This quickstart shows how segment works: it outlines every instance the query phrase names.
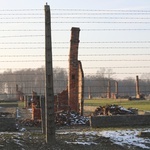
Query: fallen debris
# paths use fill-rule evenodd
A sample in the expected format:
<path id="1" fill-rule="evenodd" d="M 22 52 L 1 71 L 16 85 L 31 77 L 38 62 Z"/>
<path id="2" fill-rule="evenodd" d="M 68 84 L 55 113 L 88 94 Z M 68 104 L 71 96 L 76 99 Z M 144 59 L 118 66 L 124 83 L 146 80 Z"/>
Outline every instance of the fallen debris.
<path id="1" fill-rule="evenodd" d="M 141 137 L 145 137 L 149 138 L 150 136 L 150 131 L 141 131 L 138 136 Z"/>
<path id="2" fill-rule="evenodd" d="M 67 111 L 69 112 L 65 111 L 58 111 L 60 112 L 56 112 L 56 115 L 55 122 L 57 126 L 65 125 L 69 125 L 67 126 L 72 125 L 89 125 L 89 118 L 79 115 L 80 114 L 73 111 Z"/>
<path id="3" fill-rule="evenodd" d="M 127 109 L 121 106 L 117 105 L 107 105 L 105 106 L 100 106 L 97 108 L 95 110 L 93 114 L 94 116 L 107 115 L 107 116 L 110 115 L 124 115 L 131 114 L 129 115 L 137 114 L 137 111 L 139 110 L 131 108 Z"/>
<path id="4" fill-rule="evenodd" d="M 68 125 L 66 126 L 77 125 L 89 125 L 89 119 L 90 118 L 86 117 L 79 115 L 80 114 L 73 111 L 58 111 L 60 112 L 56 112 L 55 118 L 55 122 L 56 126 L 63 126 Z M 18 120 L 18 122 L 19 126 L 23 126 L 36 127 L 41 127 L 41 120 L 25 119 L 23 120 Z"/>
<path id="5" fill-rule="evenodd" d="M 41 120 L 35 120 L 29 119 L 25 119 L 23 120 L 19 120 L 18 124 L 23 126 L 36 127 L 41 127 Z"/>
<path id="6" fill-rule="evenodd" d="M 14 114 L 7 112 L 0 112 L 0 117 L 13 117 Z"/>

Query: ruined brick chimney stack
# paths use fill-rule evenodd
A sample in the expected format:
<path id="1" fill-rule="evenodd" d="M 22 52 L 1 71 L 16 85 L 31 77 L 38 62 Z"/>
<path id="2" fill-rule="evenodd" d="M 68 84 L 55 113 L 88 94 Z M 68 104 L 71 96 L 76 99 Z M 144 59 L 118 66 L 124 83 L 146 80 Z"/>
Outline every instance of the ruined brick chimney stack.
<path id="1" fill-rule="evenodd" d="M 18 91 L 19 91 L 18 84 L 16 84 L 16 99 L 19 100 L 20 98 Z"/>
<path id="2" fill-rule="evenodd" d="M 115 81 L 115 94 L 118 95 L 118 83 L 119 82 Z"/>
<path id="3" fill-rule="evenodd" d="M 89 94 L 88 98 L 91 99 L 92 99 L 91 92 L 91 86 L 89 86 L 88 89 L 88 96 Z"/>
<path id="4" fill-rule="evenodd" d="M 139 79 L 137 75 L 136 77 L 136 98 L 139 99 L 140 98 L 140 94 L 139 83 Z"/>
<path id="5" fill-rule="evenodd" d="M 69 63 L 69 68 L 68 85 L 68 104 L 71 110 L 73 110 L 79 112 L 78 94 L 78 51 L 79 39 L 79 35 L 80 29 L 78 28 L 73 27 L 71 30 L 71 35 L 70 46 Z"/>
<path id="6" fill-rule="evenodd" d="M 119 82 L 115 81 L 115 92 L 117 98 L 118 96 L 118 83 Z"/>
<path id="7" fill-rule="evenodd" d="M 18 90 L 19 88 L 18 89 L 18 84 L 16 84 L 16 92 L 20 91 Z"/>
<path id="8" fill-rule="evenodd" d="M 69 65 L 68 82 L 68 86 L 66 90 L 64 90 L 56 96 L 55 97 L 55 111 L 64 110 L 69 110 L 74 111 L 80 113 L 80 115 L 83 115 L 84 96 L 84 74 L 81 61 L 78 60 L 78 51 L 79 39 L 79 35 L 80 29 L 78 28 L 73 27 L 71 30 L 70 50 L 69 55 Z"/>
<path id="9" fill-rule="evenodd" d="M 107 98 L 110 99 L 111 97 L 111 84 L 109 79 L 108 83 L 107 92 Z"/>

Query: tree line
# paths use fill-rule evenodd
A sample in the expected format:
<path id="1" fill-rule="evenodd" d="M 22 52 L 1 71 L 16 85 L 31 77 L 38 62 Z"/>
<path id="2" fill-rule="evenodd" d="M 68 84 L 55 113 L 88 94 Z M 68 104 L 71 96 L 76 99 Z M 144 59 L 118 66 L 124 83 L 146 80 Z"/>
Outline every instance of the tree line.
<path id="1" fill-rule="evenodd" d="M 44 67 L 40 67 L 42 68 L 32 69 L 23 69 L 14 71 L 10 70 L 8 70 L 0 74 L 0 99 L 11 97 L 15 97 L 16 91 L 16 85 L 18 85 L 19 89 L 19 91 L 21 91 L 26 95 L 31 95 L 33 90 L 34 91 L 36 92 L 40 95 L 44 95 L 45 91 L 45 71 Z M 110 81 L 111 85 L 111 92 L 115 94 L 115 83 L 117 80 L 118 84 L 118 94 L 123 97 L 134 96 L 135 96 L 136 89 L 135 84 L 135 78 L 127 77 L 129 78 L 115 80 L 115 78 L 113 78 L 113 71 L 110 69 L 103 69 L 96 71 L 98 72 L 94 75 L 90 76 L 89 75 L 84 77 L 84 97 L 87 99 L 90 93 L 94 98 L 106 97 L 108 85 L 108 81 Z M 67 88 L 68 80 L 68 74 L 66 69 L 59 68 L 55 68 L 53 69 L 54 91 L 55 95 L 61 92 Z M 140 88 L 140 92 L 145 95 L 149 95 L 150 91 L 150 83 L 149 74 L 142 74 L 139 81 Z"/>

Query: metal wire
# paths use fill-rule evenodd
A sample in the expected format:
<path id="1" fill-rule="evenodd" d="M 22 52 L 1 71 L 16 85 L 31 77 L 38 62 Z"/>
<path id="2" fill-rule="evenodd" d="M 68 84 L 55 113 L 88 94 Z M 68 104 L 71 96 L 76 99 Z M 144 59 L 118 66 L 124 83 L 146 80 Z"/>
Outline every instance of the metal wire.
<path id="1" fill-rule="evenodd" d="M 7 36 L 0 36 L 0 38 L 15 38 L 20 37 L 18 38 L 23 37 L 34 37 L 45 36 L 43 35 L 14 35 L 10 36 L 11 35 Z"/>
<path id="2" fill-rule="evenodd" d="M 99 23 L 109 23 L 113 24 L 120 23 L 124 23 L 128 24 L 133 23 L 139 23 L 148 24 L 150 23 L 148 19 L 150 19 L 149 14 L 150 16 L 150 10 L 145 10 L 147 11 L 141 10 L 93 10 L 75 9 L 71 10 L 67 9 L 52 9 L 52 23 L 58 24 L 58 23 L 62 24 L 67 23 Z M 44 23 L 44 22 L 40 20 L 30 20 L 33 19 L 44 19 L 44 13 L 37 13 L 33 10 L 28 10 L 34 12 L 29 13 L 27 8 L 27 10 L 5 10 L 7 11 L 0 10 L 2 13 L 0 14 L 1 18 L 1 23 L 5 24 L 10 23 L 30 23 L 28 24 L 35 23 L 33 24 Z M 105 47 L 101 45 L 99 46 L 93 46 L 93 45 L 78 47 L 81 49 L 125 49 L 136 49 L 140 50 L 147 49 L 149 50 L 149 45 L 150 41 L 142 40 L 144 41 L 99 41 L 95 42 L 87 41 L 80 42 L 80 44 L 132 44 L 130 43 L 136 44 L 136 46 L 122 45 L 124 46 L 117 45 L 119 46 L 110 46 L 108 45 Z M 150 60 L 143 57 L 141 59 L 137 59 L 133 58 L 127 59 L 116 58 L 112 59 L 100 59 L 97 57 L 104 57 L 108 56 L 112 57 L 121 56 L 149 56 L 150 54 L 146 54 L 144 50 L 142 54 L 135 53 L 131 55 L 128 51 L 127 54 L 113 54 L 93 54 L 95 53 L 90 54 L 86 54 L 86 50 L 84 54 L 79 55 L 79 57 L 89 57 L 81 59 L 81 61 L 85 61 L 90 63 L 92 61 L 105 61 L 116 62 L 114 61 L 121 62 L 137 62 L 135 61 L 143 62 L 141 61 L 149 62 Z M 8 46 L 3 47 L 1 46 L 0 50 L 13 50 L 18 49 L 22 50 L 27 49 L 44 49 L 46 47 L 38 45 L 40 44 L 44 44 L 45 42 L 5 42 L 1 41 L 0 44 L 14 44 L 13 46 Z M 26 32 L 24 33 L 30 32 L 30 35 L 10 35 L 6 36 L 1 34 L 0 38 L 35 37 L 44 36 L 44 29 L 15 29 L 3 29 L 1 28 L 0 32 Z M 0 62 L 6 63 L 8 62 L 12 63 L 31 62 L 44 62 L 45 60 L 41 58 L 45 55 L 34 55 L 1 55 L 0 58 L 4 58 L 9 57 L 14 58 L 12 57 L 22 58 L 26 58 L 26 60 L 14 60 L 16 61 L 10 60 L 0 60 Z M 128 73 L 123 70 L 114 74 L 137 74 L 135 73 L 133 68 L 142 69 L 146 68 L 150 68 L 150 66 L 146 65 L 127 66 L 125 65 L 120 67 L 118 66 L 113 67 L 111 63 L 109 67 L 98 67 L 94 66 L 92 67 L 88 66 L 84 66 L 83 70 L 90 69 L 94 70 L 104 68 L 108 69 L 133 69 L 134 73 L 130 70 L 131 73 Z M 150 29 L 144 27 L 142 28 L 116 28 L 101 28 L 97 29 L 93 28 L 84 28 L 80 30 L 85 32 L 92 31 L 90 32 L 97 31 L 150 31 Z M 69 39 L 68 42 L 53 42 L 54 46 L 52 47 L 55 49 L 67 49 L 68 51 L 69 46 L 67 47 L 61 46 L 56 44 L 69 44 Z M 67 59 L 57 58 L 54 57 L 69 56 L 62 53 L 59 55 L 53 55 L 54 59 L 54 62 L 57 61 L 63 62 L 68 61 Z M 51 31 L 63 31 L 67 32 L 71 30 L 67 29 L 60 28 L 58 29 L 54 29 Z M 68 19 L 83 19 L 79 21 L 71 20 L 65 21 L 67 20 L 53 20 L 56 19 Z M 43 32 L 43 34 L 33 35 L 31 32 Z M 34 48 L 33 45 L 28 47 L 26 44 L 38 44 Z M 33 60 L 32 57 L 40 57 L 40 59 Z M 102 21 L 97 19 L 111 19 L 111 20 Z M 144 74 L 145 72 L 136 71 L 139 74 Z M 138 43 L 146 44 L 138 47 Z M 28 19 L 26 20 L 14 20 L 12 19 Z M 92 75 L 89 73 L 85 72 L 85 75 Z M 35 11 L 43 11 L 43 9 L 39 9 Z M 16 69 L 20 69 L 18 68 L 10 68 L 11 70 Z M 61 12 L 60 11 L 68 11 L 67 13 Z M 1 70 L 8 69 L 6 68 L 1 68 Z M 92 19 L 94 20 L 86 20 L 84 19 Z M 96 58 L 88 58 L 92 56 Z M 130 22 L 127 19 L 132 19 Z M 117 21 L 116 19 L 122 19 Z M 31 57 L 28 60 L 27 57 Z M 68 69 L 67 67 L 62 69 Z M 19 43 L 20 47 L 17 46 Z M 133 19 L 138 19 L 134 21 Z M 97 73 L 92 73 L 95 75 Z M 60 12 L 56 13 L 56 11 Z M 6 21 L 3 19 L 7 19 Z M 112 19 L 116 20 L 114 21 Z M 121 20 L 124 19 L 126 20 Z M 109 73 L 104 73 L 107 74 Z M 92 62 L 91 65 L 92 66 Z"/>
<path id="3" fill-rule="evenodd" d="M 149 31 L 150 29 L 81 29 L 81 31 Z M 1 29 L 0 31 L 3 32 L 14 32 L 18 31 L 18 32 L 23 31 L 27 32 L 25 31 L 31 31 L 29 32 L 33 31 L 37 32 L 38 31 L 44 32 L 44 30 L 42 29 L 36 29 L 38 30 L 32 29 L 23 29 L 19 30 L 15 29 L 17 30 L 11 29 L 12 30 L 5 29 Z M 55 32 L 60 31 L 71 31 L 68 29 L 52 29 L 53 32 L 57 31 Z"/>
<path id="4" fill-rule="evenodd" d="M 95 9 L 62 9 L 54 8 L 56 9 L 51 9 L 51 11 L 78 11 L 76 12 L 83 11 L 88 11 L 86 12 L 90 11 L 94 12 L 92 11 L 105 12 L 150 12 L 150 10 L 119 10 L 121 9 L 117 10 L 109 10 Z M 42 11 L 45 9 L 39 9 L 41 8 L 37 9 L 1 9 L 0 11 L 4 12 L 11 11 L 15 11 L 13 12 L 18 11 L 22 11 L 20 12 L 25 11 Z"/>
<path id="5" fill-rule="evenodd" d="M 114 44 L 119 43 L 150 43 L 150 41 L 103 41 L 91 42 L 81 41 L 80 44 L 83 44 L 81 43 L 86 44 L 110 44 L 108 43 L 112 44 L 110 43 L 116 43 Z M 0 42 L 0 44 L 44 44 L 44 42 Z M 51 42 L 54 44 L 67 44 L 71 42 L 69 42 Z M 20 31 L 22 30 L 18 30 L 16 31 Z"/>
<path id="6" fill-rule="evenodd" d="M 103 24 L 110 23 L 114 23 L 112 24 L 116 23 L 120 23 L 118 24 L 122 23 L 126 23 L 124 24 L 130 23 L 128 24 L 134 23 L 138 23 L 143 24 L 141 23 L 145 24 L 149 24 L 150 22 L 146 21 L 148 22 L 144 21 L 143 22 L 139 21 L 138 22 L 132 21 L 121 21 L 123 22 L 119 21 L 121 22 L 117 21 L 111 21 L 113 22 L 108 21 L 110 22 L 106 21 L 59 21 L 55 22 L 57 21 L 53 22 L 55 21 L 51 22 L 52 24 L 55 23 L 90 23 L 88 24 L 93 23 L 103 23 L 101 24 L 105 23 Z M 12 21 L 14 22 L 10 21 L 8 22 L 0 22 L 2 24 L 3 24 L 18 23 L 16 24 L 21 23 L 22 24 L 29 23 L 27 24 L 31 23 L 34 24 L 43 23 L 44 25 L 44 22 L 42 21 L 40 22 L 39 20 L 38 22 L 34 21 L 30 22 L 32 21 L 20 22 L 22 21 L 17 22 L 19 21 Z"/>
<path id="7" fill-rule="evenodd" d="M 108 10 L 94 9 L 50 9 L 53 11 L 79 11 L 77 12 L 82 11 L 91 11 L 94 12 L 92 11 L 105 12 L 150 12 L 150 10 Z"/>
<path id="8" fill-rule="evenodd" d="M 62 17 L 50 17 L 53 19 L 116 19 L 114 20 L 118 19 L 122 19 L 120 20 L 125 19 L 134 19 L 138 20 L 136 19 L 141 20 L 145 20 L 150 19 L 149 17 L 95 17 L 91 16 L 93 17 L 86 17 L 88 16 L 83 17 L 85 16 L 79 17 L 73 17 L 75 16 L 71 17 L 64 17 L 60 16 Z M 0 18 L 1 20 L 4 19 L 4 20 L 11 19 L 22 19 L 20 20 L 25 19 L 44 19 L 44 15 L 43 17 L 38 16 L 40 17 L 2 17 Z"/>
<path id="9" fill-rule="evenodd" d="M 146 55 L 146 56 L 150 55 L 150 54 L 80 54 L 79 56 L 141 56 L 141 55 L 145 56 Z M 0 55 L 0 57 L 42 57 L 45 55 Z M 66 56 L 70 56 L 68 55 L 52 55 L 55 57 Z"/>
<path id="10" fill-rule="evenodd" d="M 80 47 L 80 49 L 150 49 L 150 47 Z M 2 46 L 0 49 L 43 49 L 46 47 L 6 47 L 2 48 Z M 70 47 L 53 47 L 53 49 L 67 49 Z"/>
<path id="11" fill-rule="evenodd" d="M 116 61 L 114 62 L 118 61 L 121 62 L 126 61 L 130 62 L 134 61 L 132 62 L 139 61 L 143 61 L 143 62 L 147 61 L 145 62 L 149 61 L 150 61 L 150 60 L 144 60 L 146 59 L 142 60 L 143 59 L 139 60 L 141 59 L 135 60 L 129 59 L 125 59 L 115 60 L 117 59 L 113 60 L 109 59 L 110 60 L 103 60 L 101 59 L 97 60 L 91 59 L 93 60 L 83 60 L 83 59 L 80 61 L 90 61 L 88 62 L 97 61 L 95 62 L 100 61 Z M 52 60 L 55 61 L 69 61 L 67 60 Z M 0 60 L 0 62 L 1 62 L 1 61 Z"/>
<path id="12" fill-rule="evenodd" d="M 148 12 L 139 12 L 133 13 L 135 12 L 127 13 L 128 12 L 120 13 L 121 12 L 115 13 L 101 12 L 97 13 L 99 12 L 95 13 L 53 13 L 52 11 L 52 16 L 53 16 L 57 15 L 55 16 L 60 15 L 60 16 L 64 15 L 62 16 L 69 15 L 67 16 L 72 15 L 70 16 L 75 15 L 80 15 L 78 16 L 83 15 L 89 15 L 87 16 L 91 15 L 95 15 L 93 16 L 98 15 L 149 15 L 150 13 Z"/>

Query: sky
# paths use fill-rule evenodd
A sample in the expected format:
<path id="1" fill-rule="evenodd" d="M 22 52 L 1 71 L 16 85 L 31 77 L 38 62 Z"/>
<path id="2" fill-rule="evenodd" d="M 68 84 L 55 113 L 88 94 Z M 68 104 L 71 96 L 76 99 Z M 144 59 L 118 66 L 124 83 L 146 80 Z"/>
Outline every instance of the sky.
<path id="1" fill-rule="evenodd" d="M 80 27 L 79 59 L 82 61 L 83 68 L 85 75 L 92 75 L 105 69 L 106 76 L 108 69 L 115 73 L 112 77 L 117 78 L 121 78 L 133 77 L 144 74 L 149 73 L 149 62 L 150 32 L 149 28 L 150 16 L 150 1 L 146 0 L 78 0 L 74 1 L 66 0 L 40 0 L 36 1 L 30 0 L 1 0 L 0 11 L 1 24 L 0 25 L 0 32 L 1 67 L 1 71 L 5 71 L 9 68 L 13 70 L 27 68 L 36 68 L 44 66 L 45 53 L 44 48 L 44 6 L 47 2 L 51 9 L 53 57 L 53 66 L 68 69 L 68 58 L 70 43 L 70 31 L 72 27 Z"/>
<path id="2" fill-rule="evenodd" d="M 65 9 L 63 8 L 72 9 L 78 9 L 76 8 L 85 9 L 149 9 L 149 6 L 150 2 L 147 0 L 126 0 L 104 0 L 106 1 L 100 0 L 78 0 L 74 1 L 66 0 L 40 0 L 36 1 L 30 0 L 6 0 L 1 0 L 1 3 L 0 8 L 3 9 L 29 9 L 38 8 L 42 9 L 46 2 L 52 7 L 50 8 L 58 8 Z"/>

